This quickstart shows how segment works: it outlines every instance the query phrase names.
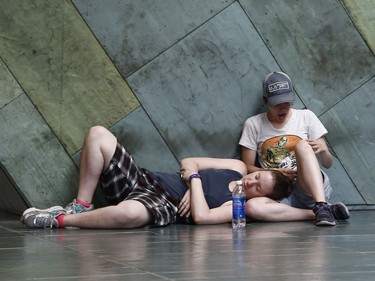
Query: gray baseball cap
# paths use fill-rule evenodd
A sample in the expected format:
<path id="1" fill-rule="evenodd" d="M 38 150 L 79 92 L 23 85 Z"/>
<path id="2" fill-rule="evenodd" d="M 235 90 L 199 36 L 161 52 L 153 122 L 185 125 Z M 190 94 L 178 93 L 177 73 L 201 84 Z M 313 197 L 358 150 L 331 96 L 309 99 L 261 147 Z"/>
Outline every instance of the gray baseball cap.
<path id="1" fill-rule="evenodd" d="M 290 77 L 286 74 L 282 72 L 272 72 L 265 77 L 263 81 L 263 97 L 267 97 L 269 105 L 274 106 L 283 103 L 289 102 L 293 103 L 295 99 L 295 95 L 293 90 L 293 86 Z"/>

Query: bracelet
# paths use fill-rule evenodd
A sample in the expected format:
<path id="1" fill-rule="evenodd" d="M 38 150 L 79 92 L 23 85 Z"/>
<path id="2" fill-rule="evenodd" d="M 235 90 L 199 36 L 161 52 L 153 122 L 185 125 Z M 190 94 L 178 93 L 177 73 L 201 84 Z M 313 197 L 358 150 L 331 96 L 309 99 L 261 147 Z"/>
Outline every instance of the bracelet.
<path id="1" fill-rule="evenodd" d="M 189 176 L 189 181 L 190 181 L 194 178 L 201 178 L 201 177 L 198 173 L 194 173 Z"/>

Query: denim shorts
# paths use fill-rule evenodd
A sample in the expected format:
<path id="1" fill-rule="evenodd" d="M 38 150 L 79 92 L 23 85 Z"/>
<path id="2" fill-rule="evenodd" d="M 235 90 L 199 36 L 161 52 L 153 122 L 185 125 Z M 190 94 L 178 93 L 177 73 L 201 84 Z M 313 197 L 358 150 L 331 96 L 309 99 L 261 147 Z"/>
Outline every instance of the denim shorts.
<path id="1" fill-rule="evenodd" d="M 303 190 L 297 181 L 293 184 L 293 189 L 291 194 L 288 197 L 281 200 L 280 203 L 286 204 L 296 208 L 308 209 L 312 209 L 315 205 L 315 201 L 313 200 L 312 196 L 303 191 Z M 323 176 L 323 183 L 326 200 L 328 202 L 332 193 L 332 189 L 328 175 L 325 172 L 321 171 Z"/>

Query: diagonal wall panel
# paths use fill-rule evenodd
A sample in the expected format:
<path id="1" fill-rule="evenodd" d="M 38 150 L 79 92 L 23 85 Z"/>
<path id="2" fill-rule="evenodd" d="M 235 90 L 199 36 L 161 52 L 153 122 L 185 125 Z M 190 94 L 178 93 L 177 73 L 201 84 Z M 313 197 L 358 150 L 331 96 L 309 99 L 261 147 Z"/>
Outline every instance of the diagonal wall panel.
<path id="1" fill-rule="evenodd" d="M 127 77 L 158 55 L 163 52 L 180 39 L 230 4 L 234 0 L 193 0 L 185 1 L 165 0 L 161 1 L 149 0 L 136 1 L 132 0 L 114 0 L 110 1 L 94 0 L 89 1 L 81 0 L 73 0 L 73 2 L 93 31 L 109 55 L 124 77 Z"/>
<path id="2" fill-rule="evenodd" d="M 110 126 L 140 105 L 125 82 L 119 74 L 69 0 L 57 1 L 24 1 L 2 0 L 0 14 L 0 55 L 6 64 L 71 155 L 78 150 L 81 145 L 84 132 L 92 125 L 99 124 Z"/>
<path id="3" fill-rule="evenodd" d="M 290 75 L 297 91 L 306 106 L 315 112 L 318 116 L 330 108 L 339 100 L 345 97 L 369 79 L 375 74 L 375 62 L 374 57 L 339 1 L 333 0 L 322 0 L 278 1 L 266 0 L 264 1 L 240 1 L 246 12 L 267 44 L 282 69 Z"/>
<path id="4" fill-rule="evenodd" d="M 180 158 L 194 155 L 224 157 L 238 156 L 237 145 L 244 120 L 250 115 L 254 114 L 262 102 L 261 85 L 262 77 L 278 67 L 273 58 L 256 32 L 238 3 L 234 3 L 137 72 L 127 79 L 137 96 L 175 155 Z"/>
<path id="5" fill-rule="evenodd" d="M 223 157 L 238 157 L 237 143 L 244 120 L 264 108 L 261 98 L 261 80 L 267 72 L 282 68 L 292 76 L 300 98 L 294 106 L 299 108 L 305 105 L 320 115 L 329 132 L 328 140 L 337 156 L 334 168 L 328 171 L 334 188 L 333 200 L 352 204 L 373 204 L 374 199 L 371 156 L 373 148 L 373 83 L 375 58 L 367 46 L 372 46 L 374 6 L 371 0 L 346 1 L 334 0 L 290 0 L 282 1 L 256 0 L 188 0 L 184 1 L 130 0 L 65 0 L 59 1 L 37 0 L 0 0 L 0 164 L 0 188 L 9 188 L 2 195 L 9 198 L 21 193 L 22 198 L 16 203 L 19 210 L 30 204 L 40 207 L 67 203 L 75 194 L 77 182 L 77 170 L 70 157 L 80 149 L 83 135 L 91 125 L 100 124 L 110 128 L 125 144 L 143 167 L 171 171 L 178 167 L 177 159 L 187 156 L 204 155 Z M 141 107 L 123 78 L 118 73 L 116 67 L 129 82 L 142 102 Z M 15 210 L 7 198 L 1 198 L 0 206 Z"/>
<path id="6" fill-rule="evenodd" d="M 60 205 L 67 204 L 72 198 L 76 191 L 76 187 L 78 182 L 78 176 L 77 169 L 72 160 L 61 145 L 59 141 L 41 117 L 39 113 L 24 93 L 0 111 L 0 162 L 14 184 L 18 192 L 25 200 L 27 204 L 43 208 L 55 205 Z M 5 196 L 11 192 L 4 192 L 1 196 Z M 20 200 L 14 200 L 15 205 Z M 10 186 L 2 186 L 2 188 L 7 188 Z M 14 210 L 19 206 L 13 206 Z"/>
<path id="7" fill-rule="evenodd" d="M 0 109 L 10 102 L 15 98 L 23 93 L 23 92 L 21 88 L 14 79 L 14 78 L 6 67 L 1 59 L 0 60 Z"/>
<path id="8" fill-rule="evenodd" d="M 375 204 L 375 195 L 374 188 L 375 176 L 374 172 L 375 168 L 375 163 L 373 159 L 375 148 L 375 129 L 373 121 L 375 109 L 374 95 L 373 90 L 375 87 L 375 77 L 371 80 L 322 116 L 322 120 L 330 128 L 330 132 L 327 137 L 342 164 L 364 198 L 367 204 Z"/>
<path id="9" fill-rule="evenodd" d="M 375 2 L 372 0 L 359 0 L 355 1 L 349 0 L 341 0 L 355 24 L 361 33 L 363 37 L 371 49 L 374 55 L 375 53 L 375 31 L 374 33 L 375 25 Z"/>

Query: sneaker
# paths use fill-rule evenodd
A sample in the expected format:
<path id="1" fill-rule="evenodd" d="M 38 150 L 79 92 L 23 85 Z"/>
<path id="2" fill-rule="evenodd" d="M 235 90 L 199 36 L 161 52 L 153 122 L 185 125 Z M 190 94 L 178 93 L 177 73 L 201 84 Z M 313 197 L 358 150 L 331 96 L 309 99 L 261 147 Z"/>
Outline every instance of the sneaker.
<path id="1" fill-rule="evenodd" d="M 336 220 L 346 220 L 350 218 L 350 214 L 348 208 L 341 202 L 334 204 L 330 206 L 331 210 L 333 215 Z"/>
<path id="2" fill-rule="evenodd" d="M 65 210 L 67 214 L 77 214 L 90 211 L 94 209 L 94 205 L 92 204 L 88 207 L 85 206 L 76 202 L 76 199 L 75 199 L 65 207 Z"/>
<path id="3" fill-rule="evenodd" d="M 63 210 L 63 207 L 59 206 L 55 206 L 45 209 L 38 209 L 34 207 L 29 208 L 23 212 L 22 216 L 21 217 L 21 223 L 23 223 L 24 225 L 25 218 L 28 214 L 34 211 L 47 212 L 54 213 L 54 212 Z"/>
<path id="4" fill-rule="evenodd" d="M 66 214 L 65 210 L 61 207 L 57 208 L 59 206 L 55 206 L 50 208 L 42 210 L 41 209 L 31 208 L 27 209 L 23 214 L 21 218 L 21 222 L 23 222 L 28 228 L 37 229 L 47 229 L 58 228 L 59 226 L 57 219 L 58 216 L 62 214 Z"/>
<path id="5" fill-rule="evenodd" d="M 335 226 L 337 223 L 333 215 L 330 205 L 324 202 L 325 203 L 316 203 L 313 209 L 314 214 L 315 212 L 316 218 L 315 224 L 318 226 Z"/>

